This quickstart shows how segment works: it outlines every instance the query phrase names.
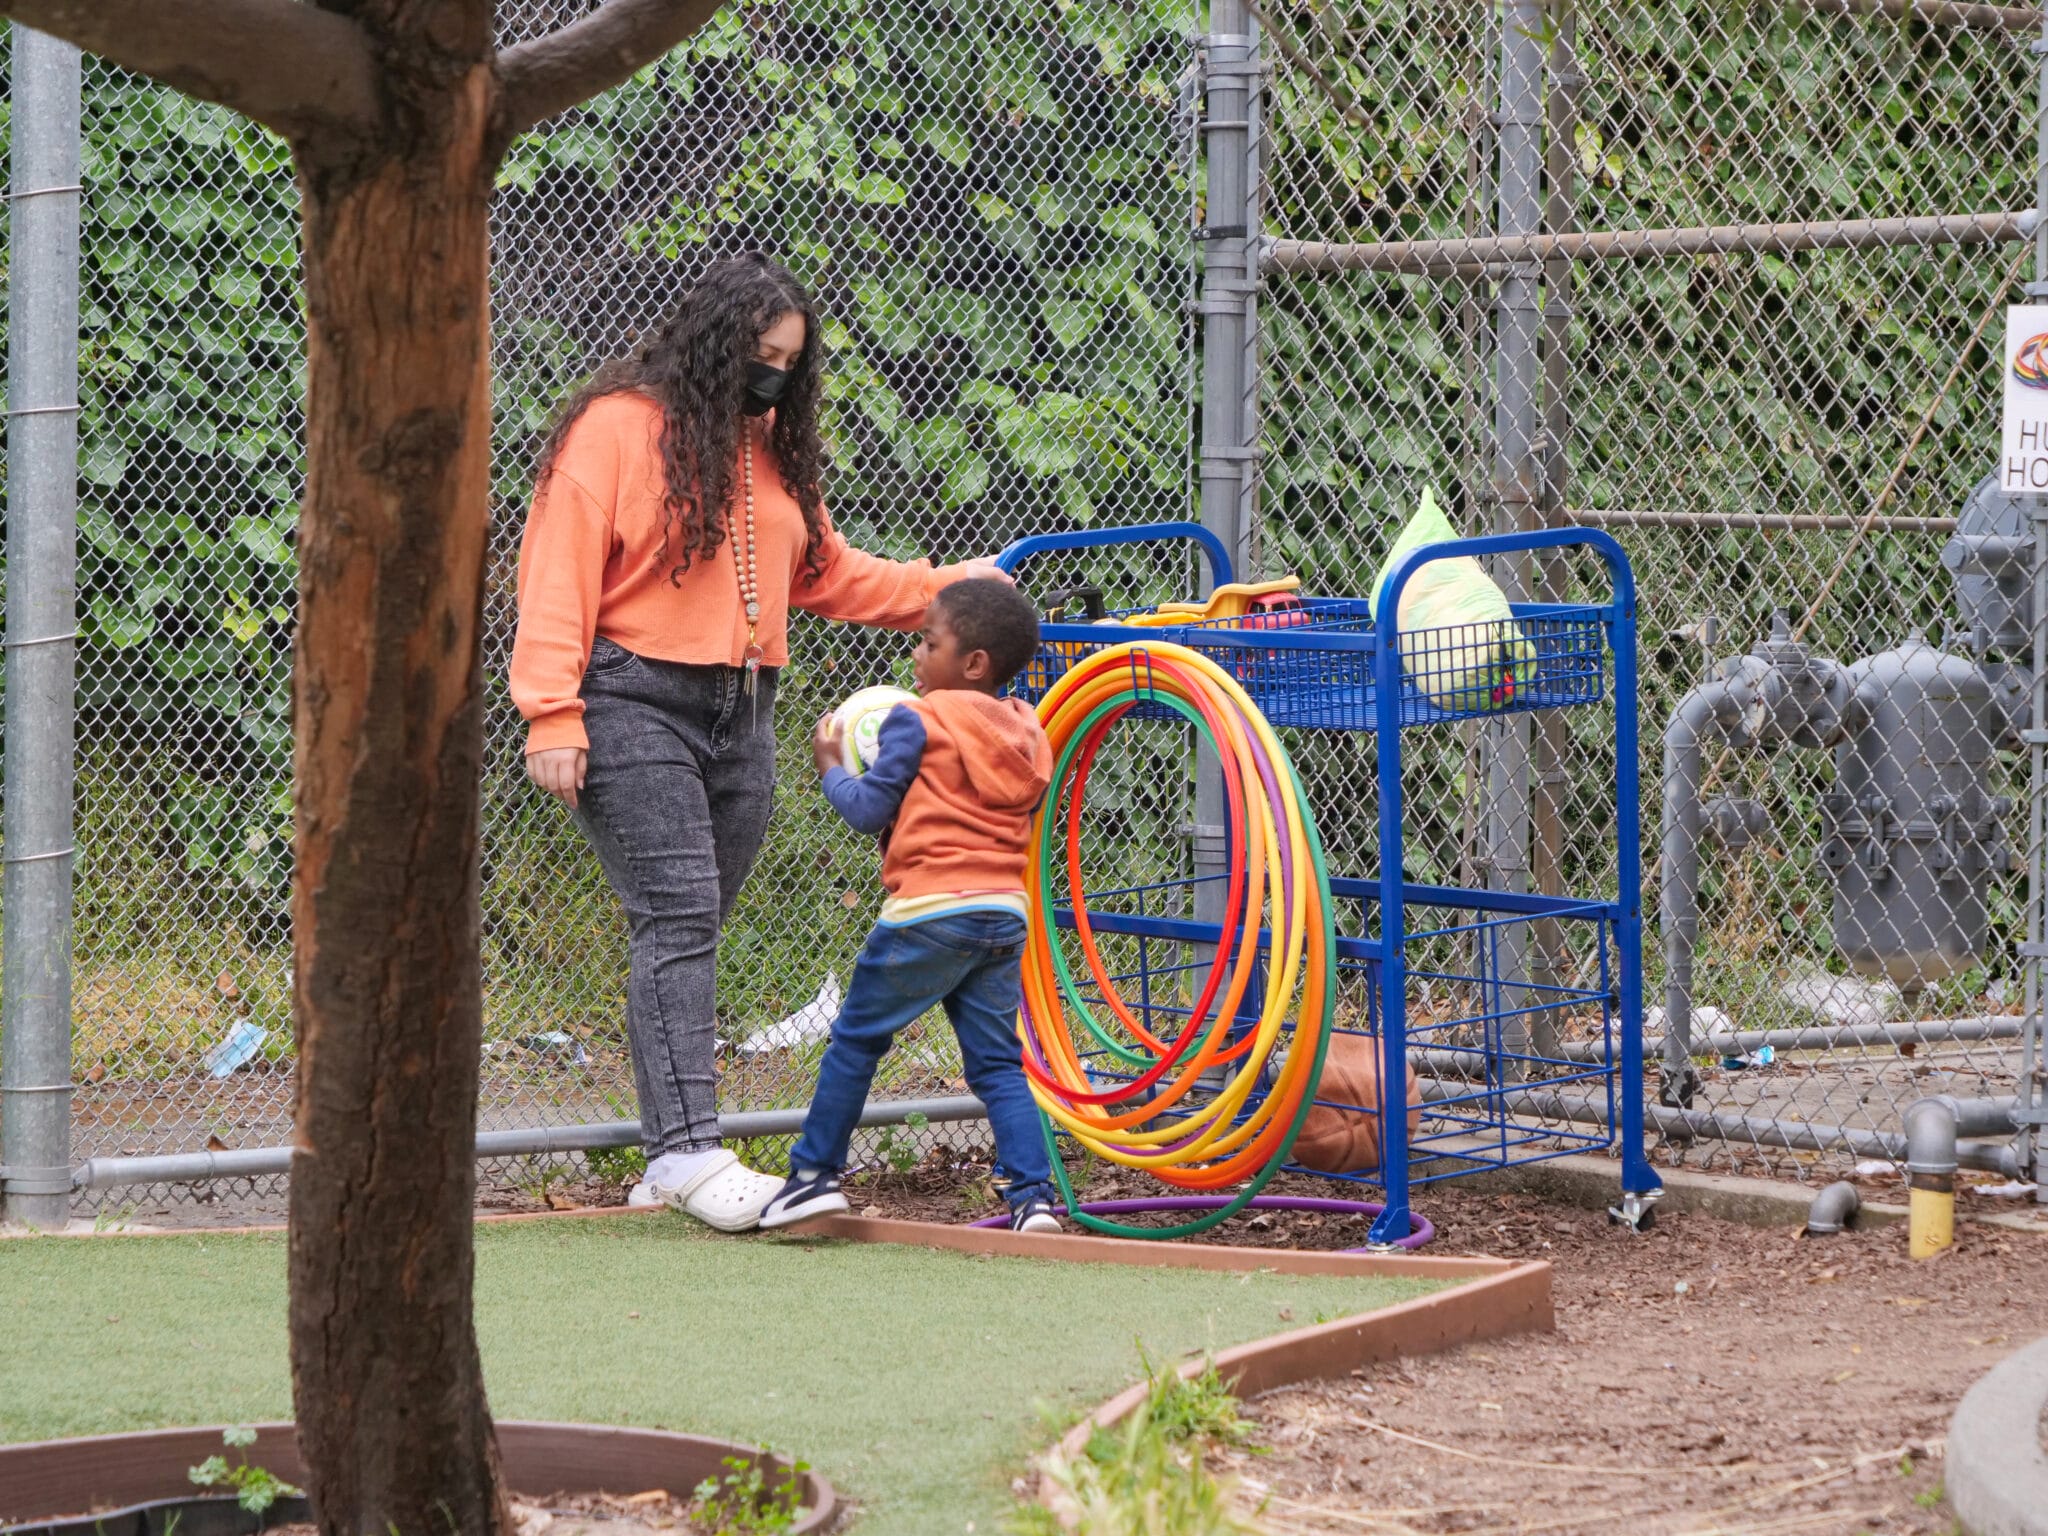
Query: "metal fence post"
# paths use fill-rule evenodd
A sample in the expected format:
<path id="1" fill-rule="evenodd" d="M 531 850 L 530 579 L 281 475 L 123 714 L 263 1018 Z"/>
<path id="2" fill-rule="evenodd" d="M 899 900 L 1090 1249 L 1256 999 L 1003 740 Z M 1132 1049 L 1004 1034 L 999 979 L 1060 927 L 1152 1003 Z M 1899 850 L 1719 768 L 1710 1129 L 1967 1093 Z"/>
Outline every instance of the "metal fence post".
<path id="1" fill-rule="evenodd" d="M 2026 940 L 2022 952 L 2023 998 L 2025 1013 L 2015 1111 L 2018 1132 L 2016 1151 L 2020 1173 L 2036 1180 L 2036 1202 L 2048 1205 L 2048 1160 L 2042 1159 L 2044 1128 L 2048 1126 L 2048 1017 L 2044 1017 L 2043 961 L 2048 958 L 2048 497 L 2031 497 L 2034 542 L 2031 730 L 2027 733 L 2030 771 L 2026 853 L 2028 888 Z M 2048 17 L 2044 17 L 2040 37 L 2031 45 L 2037 61 L 2036 152 L 2037 156 L 2036 211 L 2048 210 Z M 2038 219 L 2034 232 L 2034 279 L 2024 291 L 2036 303 L 2048 298 L 2048 218 Z"/>
<path id="2" fill-rule="evenodd" d="M 1570 260 L 1553 258 L 1545 263 L 1543 300 L 1542 425 L 1539 521 L 1544 527 L 1565 524 L 1571 409 L 1569 352 L 1573 274 Z M 1575 227 L 1576 161 L 1575 135 L 1580 80 L 1575 55 L 1575 0 L 1548 0 L 1552 28 L 1545 107 L 1545 233 L 1564 233 Z M 1534 795 L 1530 861 L 1532 886 L 1543 895 L 1563 895 L 1568 726 L 1560 712 L 1548 711 L 1535 721 Z M 1556 919 L 1534 923 L 1533 979 L 1544 987 L 1561 985 L 1569 967 L 1563 934 Z M 1548 603 L 1564 601 L 1567 567 L 1563 552 L 1551 550 L 1537 557 L 1536 601 Z M 1555 1015 L 1547 1011 L 1536 1016 L 1531 1041 L 1538 1055 L 1554 1056 L 1557 1042 Z"/>
<path id="3" fill-rule="evenodd" d="M 1541 263 L 1523 260 L 1507 266 L 1496 295 L 1493 499 L 1497 532 L 1537 527 L 1544 467 L 1538 428 L 1540 400 Z M 1501 29 L 1497 226 L 1502 238 L 1539 233 L 1544 211 L 1544 80 L 1547 29 L 1545 0 L 1505 0 Z M 1487 723 L 1482 737 L 1486 790 L 1482 861 L 1488 888 L 1514 892 L 1527 891 L 1530 820 L 1530 729 L 1526 714 Z M 1528 924 L 1517 922 L 1502 928 L 1499 950 L 1499 979 L 1512 988 L 1527 982 Z M 1526 553 L 1499 560 L 1493 573 L 1511 601 L 1525 602 L 1531 594 Z M 1508 1023 L 1506 1047 L 1513 1054 L 1527 1054 L 1529 1030 L 1524 1016 Z"/>
<path id="4" fill-rule="evenodd" d="M 69 1203 L 76 501 L 78 402 L 77 377 L 81 63 L 77 49 L 16 24 L 12 44 L 12 144 L 7 428 L 8 496 L 4 767 L 6 788 L 0 900 L 5 912 L 4 956 L 0 956 L 0 1157 L 5 1219 L 50 1228 L 65 1223 Z"/>
<path id="5" fill-rule="evenodd" d="M 1257 170 L 1258 50 L 1245 0 L 1212 0 L 1206 47 L 1206 103 L 1202 121 L 1206 165 L 1201 298 L 1203 370 L 1199 456 L 1200 518 L 1242 567 L 1250 554 L 1251 502 L 1256 470 L 1256 307 L 1259 282 L 1259 236 L 1256 228 Z M 1197 878 L 1222 876 L 1226 854 L 1221 770 L 1205 761 L 1197 774 L 1194 837 L 1194 870 Z M 1217 921 L 1225 892 L 1215 878 L 1196 886 L 1196 918 Z"/>

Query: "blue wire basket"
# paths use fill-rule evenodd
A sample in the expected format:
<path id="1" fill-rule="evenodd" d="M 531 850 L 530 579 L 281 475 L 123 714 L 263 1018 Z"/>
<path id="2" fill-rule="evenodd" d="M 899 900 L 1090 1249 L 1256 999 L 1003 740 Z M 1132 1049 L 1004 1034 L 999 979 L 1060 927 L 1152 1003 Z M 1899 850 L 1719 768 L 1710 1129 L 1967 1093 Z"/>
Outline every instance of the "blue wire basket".
<path id="1" fill-rule="evenodd" d="M 1232 618 L 1163 625 L 1118 623 L 1154 610 L 1124 610 L 1094 624 L 1043 625 L 1039 650 L 1014 690 L 1033 705 L 1082 657 L 1111 645 L 1172 643 L 1192 649 L 1212 660 L 1243 687 L 1271 724 L 1317 729 L 1367 731 L 1379 728 L 1377 656 L 1381 641 L 1368 600 L 1330 597 Z M 1400 727 L 1600 702 L 1607 692 L 1610 660 L 1601 607 L 1516 604 L 1513 621 L 1401 632 L 1401 677 L 1397 719 Z M 1140 706 L 1138 714 L 1165 716 L 1159 706 Z"/>

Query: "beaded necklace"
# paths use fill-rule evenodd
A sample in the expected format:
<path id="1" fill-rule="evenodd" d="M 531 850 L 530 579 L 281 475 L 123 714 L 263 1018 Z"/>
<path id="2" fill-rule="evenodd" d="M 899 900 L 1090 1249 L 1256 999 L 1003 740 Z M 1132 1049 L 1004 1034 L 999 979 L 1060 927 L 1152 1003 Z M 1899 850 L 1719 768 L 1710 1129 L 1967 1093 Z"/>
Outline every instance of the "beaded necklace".
<path id="1" fill-rule="evenodd" d="M 765 653 L 757 640 L 757 628 L 760 612 L 756 550 L 754 471 L 755 442 L 752 423 L 743 423 L 743 441 L 744 561 L 738 548 L 734 550 L 734 564 L 739 592 L 748 626 L 747 644 L 743 653 L 744 691 L 750 698 L 755 695 L 757 677 Z"/>

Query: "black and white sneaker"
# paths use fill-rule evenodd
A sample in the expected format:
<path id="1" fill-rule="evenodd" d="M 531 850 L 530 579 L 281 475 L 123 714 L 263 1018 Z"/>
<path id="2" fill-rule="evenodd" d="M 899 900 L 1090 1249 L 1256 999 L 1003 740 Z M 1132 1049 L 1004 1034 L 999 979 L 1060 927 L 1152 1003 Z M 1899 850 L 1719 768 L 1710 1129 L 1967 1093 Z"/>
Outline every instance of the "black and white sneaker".
<path id="1" fill-rule="evenodd" d="M 1058 1209 L 1052 1201 L 1043 1197 L 1034 1197 L 1013 1208 L 1010 1221 L 1010 1231 L 1030 1233 L 1057 1233 L 1064 1230 L 1058 1216 Z"/>
<path id="2" fill-rule="evenodd" d="M 763 1211 L 758 1224 L 764 1229 L 776 1229 L 818 1216 L 845 1212 L 850 1208 L 841 1188 L 841 1178 L 836 1172 L 797 1172 L 792 1174 Z"/>

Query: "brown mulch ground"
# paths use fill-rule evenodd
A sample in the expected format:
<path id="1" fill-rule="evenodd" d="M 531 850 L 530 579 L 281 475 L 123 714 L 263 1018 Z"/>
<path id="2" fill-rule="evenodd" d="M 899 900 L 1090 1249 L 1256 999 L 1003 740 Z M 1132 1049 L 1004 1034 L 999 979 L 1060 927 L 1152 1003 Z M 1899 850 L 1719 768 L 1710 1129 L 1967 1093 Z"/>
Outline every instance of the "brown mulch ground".
<path id="1" fill-rule="evenodd" d="M 531 1502 L 514 1501 L 513 1510 L 518 1536 L 710 1536 L 715 1527 L 702 1519 L 689 1499 L 659 1488 L 629 1495 L 559 1493 Z M 317 1527 L 307 1522 L 275 1527 L 270 1536 L 318 1536 Z"/>
<path id="2" fill-rule="evenodd" d="M 1964 1389 L 2002 1357 L 2048 1329 L 2048 1238 L 1965 1222 L 1952 1251 L 1924 1263 L 1907 1259 L 1903 1225 L 1876 1226 L 1826 1239 L 1665 1210 L 1644 1235 L 1610 1225 L 1604 1213 L 1447 1185 L 1417 1196 L 1439 1233 L 1425 1252 L 1545 1259 L 1554 1265 L 1555 1333 L 1479 1345 L 1267 1396 L 1249 1406 L 1271 1453 L 1225 1458 L 1271 1531 L 1590 1536 L 1953 1536 L 1957 1526 L 1942 1494 L 1940 1457 L 1948 1420 Z M 1001 1208 L 977 1169 L 931 1165 L 861 1180 L 849 1189 L 857 1212 L 957 1222 Z M 1364 1219 L 1277 1213 L 1234 1218 L 1209 1239 L 1246 1245 L 1328 1249 L 1363 1243 Z M 1328 1180 L 1280 1177 L 1273 1193 L 1369 1196 Z M 1133 1176 L 1100 1169 L 1086 1192 L 1095 1199 L 1144 1192 Z"/>
<path id="3" fill-rule="evenodd" d="M 2048 1239 L 1965 1224 L 1952 1251 L 1930 1261 L 1908 1260 L 1903 1227 L 1886 1226 L 1824 1239 L 1670 1212 L 1639 1237 L 1609 1226 L 1603 1215 L 1522 1198 L 1441 1189 L 1427 1201 L 1444 1234 L 1432 1250 L 1546 1258 L 1555 1266 L 1556 1333 L 1480 1345 L 1268 1396 L 1251 1407 L 1275 1454 L 1239 1462 L 1250 1491 L 1268 1493 L 1270 1524 L 1303 1531 L 1791 1536 L 1809 1533 L 1924 1533 L 1947 1536 L 1957 1528 L 1941 1492 L 1941 1441 L 1962 1391 L 2001 1358 L 2048 1328 Z"/>

